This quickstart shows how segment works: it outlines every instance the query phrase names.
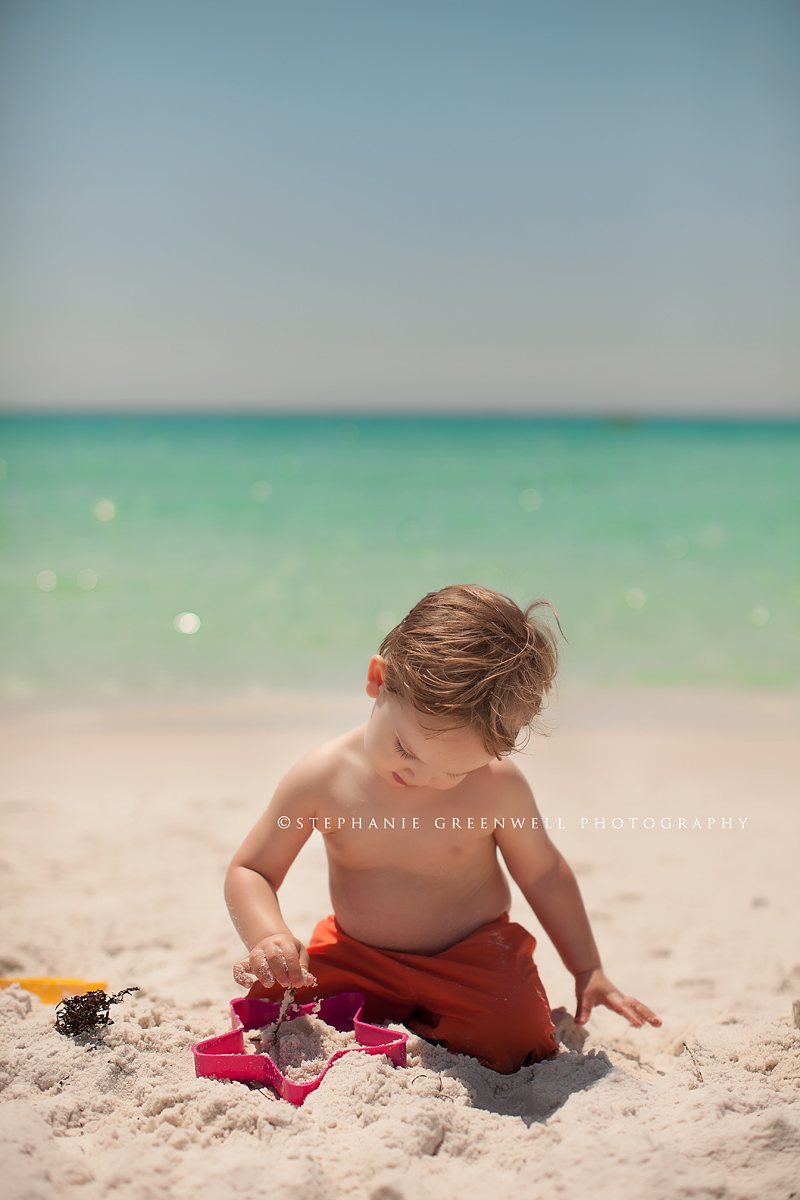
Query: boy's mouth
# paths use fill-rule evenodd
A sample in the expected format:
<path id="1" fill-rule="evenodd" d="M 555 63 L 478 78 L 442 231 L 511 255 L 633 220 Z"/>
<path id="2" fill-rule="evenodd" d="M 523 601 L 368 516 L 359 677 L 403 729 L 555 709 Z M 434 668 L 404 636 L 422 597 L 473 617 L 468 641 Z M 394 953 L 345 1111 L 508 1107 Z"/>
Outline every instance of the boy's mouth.
<path id="1" fill-rule="evenodd" d="M 392 772 L 392 777 L 396 783 L 404 787 L 412 786 L 401 778 L 396 772 Z"/>

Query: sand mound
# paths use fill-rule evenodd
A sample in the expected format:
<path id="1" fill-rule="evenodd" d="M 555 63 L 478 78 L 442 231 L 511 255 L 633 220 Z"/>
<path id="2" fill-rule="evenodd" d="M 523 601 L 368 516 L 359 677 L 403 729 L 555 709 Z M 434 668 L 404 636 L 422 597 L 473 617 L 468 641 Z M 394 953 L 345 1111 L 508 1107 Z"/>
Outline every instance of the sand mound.
<path id="1" fill-rule="evenodd" d="M 245 1043 L 250 1042 L 255 1052 L 268 1055 L 286 1078 L 299 1082 L 309 1082 L 321 1073 L 333 1055 L 342 1050 L 349 1050 L 359 1044 L 353 1031 L 340 1031 L 320 1019 L 306 1013 L 285 1022 L 279 1030 L 277 1046 L 274 1041 L 275 1022 L 266 1026 L 255 1035 L 245 1035 Z"/>

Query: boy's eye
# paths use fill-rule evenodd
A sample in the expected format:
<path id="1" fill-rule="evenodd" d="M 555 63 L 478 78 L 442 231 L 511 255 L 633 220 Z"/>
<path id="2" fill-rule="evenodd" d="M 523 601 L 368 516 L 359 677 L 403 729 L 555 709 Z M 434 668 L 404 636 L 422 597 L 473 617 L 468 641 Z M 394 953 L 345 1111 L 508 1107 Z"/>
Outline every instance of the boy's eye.
<path id="1" fill-rule="evenodd" d="M 404 759 L 416 761 L 416 759 L 414 755 L 407 751 L 400 741 L 396 738 L 396 747 L 397 751 Z M 448 778 L 455 779 L 461 779 L 466 776 L 462 773 L 460 774 L 448 774 Z"/>

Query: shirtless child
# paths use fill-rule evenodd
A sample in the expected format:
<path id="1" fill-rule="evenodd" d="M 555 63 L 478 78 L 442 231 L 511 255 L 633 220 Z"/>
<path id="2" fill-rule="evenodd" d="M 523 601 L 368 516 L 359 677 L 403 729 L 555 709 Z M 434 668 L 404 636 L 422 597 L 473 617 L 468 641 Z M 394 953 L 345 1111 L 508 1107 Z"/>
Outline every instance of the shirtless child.
<path id="1" fill-rule="evenodd" d="M 507 597 L 483 587 L 457 585 L 426 596 L 386 638 L 368 666 L 367 693 L 376 702 L 367 723 L 311 752 L 284 776 L 271 803 L 232 860 L 226 883 L 227 906 L 250 955 L 234 969 L 238 983 L 252 983 L 250 995 L 277 999 L 291 986 L 299 1003 L 340 992 L 364 992 L 366 1021 L 392 1020 L 504 1074 L 556 1052 L 548 1003 L 532 958 L 536 940 L 521 926 L 508 920 L 509 886 L 497 859 L 497 850 L 576 982 L 576 1023 L 585 1024 L 594 1005 L 604 1004 L 636 1025 L 661 1023 L 645 1005 L 619 991 L 605 976 L 573 872 L 545 833 L 530 787 L 509 756 L 540 710 L 557 672 L 555 637 L 534 604 L 524 613 Z M 283 920 L 276 894 L 291 864 L 315 827 L 324 834 L 334 915 L 318 924 L 306 949 Z"/>

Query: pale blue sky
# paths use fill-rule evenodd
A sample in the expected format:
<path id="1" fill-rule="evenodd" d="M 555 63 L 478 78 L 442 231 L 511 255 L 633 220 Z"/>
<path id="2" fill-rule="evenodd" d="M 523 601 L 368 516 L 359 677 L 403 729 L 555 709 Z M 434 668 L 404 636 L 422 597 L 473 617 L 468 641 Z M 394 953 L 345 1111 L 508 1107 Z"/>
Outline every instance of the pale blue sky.
<path id="1" fill-rule="evenodd" d="M 227 0 L 16 0 L 2 8 L 2 240 L 3 316 L 0 400 L 6 408 L 531 411 L 614 411 L 796 413 L 800 407 L 800 366 L 797 355 L 800 5 L 764 0 L 553 2 Z"/>

